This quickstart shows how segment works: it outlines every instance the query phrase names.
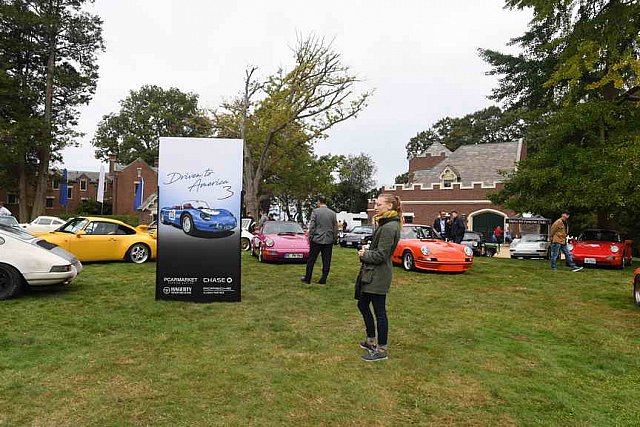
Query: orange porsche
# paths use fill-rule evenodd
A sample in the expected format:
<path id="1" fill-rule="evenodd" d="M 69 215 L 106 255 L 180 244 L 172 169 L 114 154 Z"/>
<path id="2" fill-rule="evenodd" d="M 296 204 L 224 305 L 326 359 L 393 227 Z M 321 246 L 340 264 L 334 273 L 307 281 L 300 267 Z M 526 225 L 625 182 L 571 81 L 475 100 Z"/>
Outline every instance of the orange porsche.
<path id="1" fill-rule="evenodd" d="M 414 224 L 406 224 L 402 227 L 400 240 L 392 256 L 392 262 L 402 265 L 405 270 L 412 270 L 417 269 L 444 272 L 463 272 L 469 269 L 473 263 L 473 252 L 471 248 L 463 245 L 444 241 L 430 226 Z"/>

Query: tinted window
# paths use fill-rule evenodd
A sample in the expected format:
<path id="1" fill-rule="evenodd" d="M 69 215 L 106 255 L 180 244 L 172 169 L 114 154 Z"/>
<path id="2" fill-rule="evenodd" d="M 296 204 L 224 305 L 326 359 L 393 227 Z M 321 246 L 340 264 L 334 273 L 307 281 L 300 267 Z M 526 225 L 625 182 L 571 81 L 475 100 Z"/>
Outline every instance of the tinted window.
<path id="1" fill-rule="evenodd" d="M 107 235 L 116 234 L 118 230 L 118 224 L 103 222 L 97 222 L 97 221 L 89 224 L 85 229 L 86 233 L 90 235 Z"/>
<path id="2" fill-rule="evenodd" d="M 117 234 L 120 235 L 129 235 L 136 234 L 136 231 L 128 227 L 122 225 L 118 225 Z"/>

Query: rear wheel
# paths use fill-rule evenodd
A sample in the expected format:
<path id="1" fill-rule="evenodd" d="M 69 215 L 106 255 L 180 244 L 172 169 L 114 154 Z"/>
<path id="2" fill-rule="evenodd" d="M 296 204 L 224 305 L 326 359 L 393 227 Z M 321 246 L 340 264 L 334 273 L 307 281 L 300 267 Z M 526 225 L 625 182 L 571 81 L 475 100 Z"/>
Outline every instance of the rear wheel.
<path id="1" fill-rule="evenodd" d="M 413 271 L 415 267 L 415 263 L 414 258 L 411 252 L 406 250 L 403 254 L 402 260 L 402 264 L 403 268 L 407 271 Z"/>
<path id="2" fill-rule="evenodd" d="M 136 243 L 130 247 L 127 253 L 126 257 L 129 262 L 140 264 L 145 262 L 149 259 L 150 255 L 150 249 L 145 244 L 141 243 Z"/>
<path id="3" fill-rule="evenodd" d="M 640 276 L 637 276 L 634 282 L 634 286 L 633 291 L 634 301 L 636 305 L 640 306 Z"/>
<path id="4" fill-rule="evenodd" d="M 18 295 L 22 289 L 22 278 L 19 272 L 13 267 L 6 264 L 0 264 L 0 300 L 4 300 L 12 298 Z"/>

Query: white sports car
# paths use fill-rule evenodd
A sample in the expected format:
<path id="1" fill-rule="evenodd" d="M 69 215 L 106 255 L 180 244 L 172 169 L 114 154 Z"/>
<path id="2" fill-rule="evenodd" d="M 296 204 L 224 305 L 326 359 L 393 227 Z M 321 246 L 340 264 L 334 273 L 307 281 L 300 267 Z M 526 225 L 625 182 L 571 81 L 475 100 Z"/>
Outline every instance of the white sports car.
<path id="1" fill-rule="evenodd" d="M 31 235 L 21 230 L 0 225 L 0 300 L 8 299 L 18 295 L 25 285 L 32 286 L 40 286 L 68 284 L 82 271 L 82 265 L 74 256 L 61 248 L 42 239 Z"/>
<path id="2" fill-rule="evenodd" d="M 42 233 L 56 230 L 58 228 L 67 222 L 57 217 L 47 216 L 39 216 L 29 223 L 21 224 L 19 225 L 29 233 Z"/>
<path id="3" fill-rule="evenodd" d="M 253 222 L 252 218 L 242 218 L 241 223 L 241 251 L 247 251 L 251 249 L 251 243 L 253 240 L 254 236 L 249 230 Z"/>
<path id="4" fill-rule="evenodd" d="M 550 243 L 547 234 L 526 234 L 520 239 L 514 239 L 510 246 L 510 254 L 511 258 L 549 258 L 549 253 Z"/>

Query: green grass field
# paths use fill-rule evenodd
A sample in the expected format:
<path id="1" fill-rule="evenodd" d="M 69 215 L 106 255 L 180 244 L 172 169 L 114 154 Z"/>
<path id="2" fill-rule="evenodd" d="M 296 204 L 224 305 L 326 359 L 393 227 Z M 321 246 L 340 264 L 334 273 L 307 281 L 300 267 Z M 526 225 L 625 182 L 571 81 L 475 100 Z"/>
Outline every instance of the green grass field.
<path id="1" fill-rule="evenodd" d="M 469 272 L 457 276 L 396 270 L 388 304 L 390 320 L 390 360 L 374 363 L 361 362 L 358 344 L 365 332 L 353 298 L 353 283 L 358 267 L 356 251 L 337 248 L 328 287 L 300 285 L 303 265 L 264 265 L 243 253 L 243 303 L 215 305 L 154 301 L 155 264 L 92 264 L 66 289 L 26 293 L 20 298 L 0 303 L 0 426 L 116 426 L 139 425 L 193 426 L 350 425 L 595 425 L 640 425 L 640 310 L 631 300 L 631 270 L 550 271 L 547 262 L 480 258 Z"/>

